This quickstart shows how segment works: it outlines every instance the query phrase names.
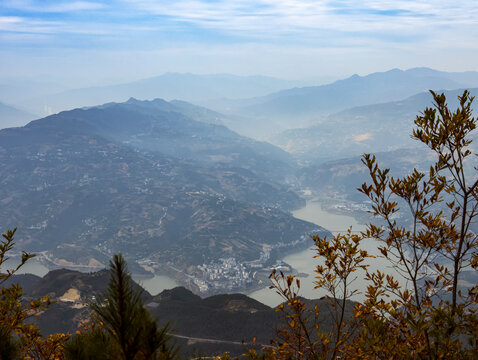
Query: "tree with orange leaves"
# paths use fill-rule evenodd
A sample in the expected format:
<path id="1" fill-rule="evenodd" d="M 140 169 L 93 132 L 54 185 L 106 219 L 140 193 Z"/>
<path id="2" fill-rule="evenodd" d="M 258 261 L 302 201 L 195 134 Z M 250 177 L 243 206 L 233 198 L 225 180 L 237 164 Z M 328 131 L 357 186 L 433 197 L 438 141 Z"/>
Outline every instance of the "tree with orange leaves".
<path id="1" fill-rule="evenodd" d="M 62 345 L 70 335 L 66 334 L 57 334 L 44 338 L 41 336 L 40 329 L 34 324 L 26 320 L 36 317 L 43 311 L 48 308 L 50 301 L 48 297 L 35 299 L 26 301 L 23 296 L 23 288 L 16 284 L 6 287 L 5 282 L 21 268 L 27 261 L 36 255 L 24 252 L 23 251 L 20 263 L 13 269 L 3 269 L 8 258 L 8 253 L 14 248 L 14 235 L 17 229 L 14 229 L 2 234 L 3 239 L 0 244 L 0 355 L 0 359 L 15 359 L 19 358 L 28 359 L 62 359 Z"/>
<path id="2" fill-rule="evenodd" d="M 285 314 L 285 325 L 279 332 L 272 351 L 268 351 L 269 358 L 300 359 L 476 359 L 478 352 L 478 283 L 465 288 L 460 286 L 460 277 L 465 270 L 478 271 L 478 236 L 471 229 L 478 216 L 478 186 L 476 156 L 473 152 L 471 134 L 478 124 L 472 113 L 473 98 L 466 90 L 459 98 L 459 106 L 454 112 L 449 109 L 444 95 L 431 92 L 435 107 L 427 109 L 416 118 L 412 137 L 427 145 L 437 158 L 426 174 L 415 169 L 403 178 L 390 177 L 390 169 L 381 169 L 373 155 L 365 154 L 362 160 L 371 175 L 371 184 L 364 183 L 359 191 L 366 195 L 373 204 L 372 214 L 381 219 L 383 225 L 370 224 L 365 232 L 355 236 L 351 233 L 335 235 L 331 241 L 314 235 L 317 255 L 325 263 L 316 267 L 317 287 L 328 290 L 330 304 L 336 312 L 333 332 L 325 333 L 317 321 L 318 309 L 308 309 L 298 296 L 300 282 L 291 275 L 272 272 L 273 287 L 286 301 L 277 309 Z M 407 285 L 403 286 L 392 276 L 380 271 L 369 272 L 364 262 L 368 254 L 360 248 L 361 240 L 372 237 L 381 242 L 380 252 L 406 280 Z M 353 272 L 360 269 L 365 270 L 368 283 L 363 304 L 357 304 L 353 320 L 346 322 L 343 316 L 346 300 L 355 293 L 349 286 Z M 397 223 L 396 214 L 406 210 L 412 218 L 409 226 Z"/>

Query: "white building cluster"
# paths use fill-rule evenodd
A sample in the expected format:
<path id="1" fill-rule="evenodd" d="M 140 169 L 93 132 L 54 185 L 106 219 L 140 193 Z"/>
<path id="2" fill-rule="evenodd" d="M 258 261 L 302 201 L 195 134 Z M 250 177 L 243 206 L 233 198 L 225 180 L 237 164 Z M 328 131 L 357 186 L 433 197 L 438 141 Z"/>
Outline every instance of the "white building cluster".
<path id="1" fill-rule="evenodd" d="M 211 262 L 211 263 L 198 266 L 198 269 L 202 271 L 203 275 L 203 279 L 196 279 L 195 284 L 199 287 L 201 292 L 205 292 L 211 289 L 217 289 L 232 290 L 236 288 L 241 288 L 246 286 L 253 282 L 252 271 L 244 264 L 237 261 L 233 256 L 229 258 L 222 258 L 217 262 Z"/>

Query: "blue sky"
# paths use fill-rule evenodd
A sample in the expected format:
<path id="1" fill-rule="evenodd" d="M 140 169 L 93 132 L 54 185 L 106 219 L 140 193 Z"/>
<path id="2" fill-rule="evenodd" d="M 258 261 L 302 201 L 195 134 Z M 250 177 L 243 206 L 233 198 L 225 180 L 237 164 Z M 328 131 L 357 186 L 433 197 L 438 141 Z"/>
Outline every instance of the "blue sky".
<path id="1" fill-rule="evenodd" d="M 261 74 L 294 79 L 307 77 L 344 76 L 355 73 L 364 74 L 396 68 L 426 66 L 449 71 L 478 70 L 478 2 L 471 0 L 463 2 L 444 0 L 409 1 L 345 0 L 326 1 L 292 0 L 180 0 L 170 1 L 148 0 L 74 1 L 44 0 L 0 0 L 0 78 L 13 77 L 48 79 L 82 85 L 118 82 L 157 75 L 166 72 Z"/>

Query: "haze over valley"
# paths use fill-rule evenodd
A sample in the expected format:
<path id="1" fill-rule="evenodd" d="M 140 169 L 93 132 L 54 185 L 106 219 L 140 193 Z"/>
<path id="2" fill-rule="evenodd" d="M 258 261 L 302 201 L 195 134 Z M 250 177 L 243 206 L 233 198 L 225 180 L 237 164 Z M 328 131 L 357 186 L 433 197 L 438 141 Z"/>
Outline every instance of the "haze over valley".
<path id="1" fill-rule="evenodd" d="M 378 153 L 378 158 L 398 170 L 403 162 L 401 175 L 406 174 L 410 166 L 428 167 L 426 152 L 410 139 L 414 115 L 430 103 L 431 94 L 416 90 L 436 86 L 469 86 L 473 95 L 478 82 L 477 73 L 445 73 L 423 68 L 405 71 L 393 70 L 362 77 L 356 76 L 327 85 L 286 90 L 260 98 L 229 100 L 238 105 L 221 114 L 218 104 L 214 110 L 182 100 L 144 100 L 136 99 L 68 110 L 33 121 L 23 127 L 7 128 L 0 131 L 1 146 L 0 161 L 6 175 L 2 179 L 2 231 L 14 223 L 19 229 L 19 245 L 24 249 L 39 253 L 41 262 L 51 268 L 66 266 L 84 271 L 105 267 L 111 254 L 119 252 L 125 254 L 138 274 L 166 275 L 196 292 L 205 294 L 254 289 L 266 283 L 269 270 L 287 254 L 312 246 L 309 234 L 326 234 L 327 224 L 318 220 L 313 224 L 294 218 L 290 212 L 304 206 L 307 200 L 320 199 L 324 208 L 365 219 L 368 205 L 355 189 L 368 179 L 359 156 L 365 152 Z M 246 126 L 260 138 L 260 129 L 278 130 L 281 125 L 292 127 L 300 116 L 308 116 L 309 127 L 286 130 L 270 138 L 271 143 L 252 139 L 232 130 Z M 257 86 L 257 77 L 220 76 L 223 88 L 234 88 L 238 82 L 252 88 Z M 281 98 L 282 114 L 277 122 L 274 113 L 253 114 L 251 109 L 276 109 L 269 102 Z M 452 107 L 461 90 L 446 90 Z M 196 88 L 204 87 L 204 77 L 187 76 L 197 82 Z M 402 85 L 388 93 L 385 85 L 392 81 Z M 336 102 L 338 90 L 344 102 Z M 377 96 L 382 102 L 370 104 Z M 360 105 L 345 109 L 345 104 Z"/>

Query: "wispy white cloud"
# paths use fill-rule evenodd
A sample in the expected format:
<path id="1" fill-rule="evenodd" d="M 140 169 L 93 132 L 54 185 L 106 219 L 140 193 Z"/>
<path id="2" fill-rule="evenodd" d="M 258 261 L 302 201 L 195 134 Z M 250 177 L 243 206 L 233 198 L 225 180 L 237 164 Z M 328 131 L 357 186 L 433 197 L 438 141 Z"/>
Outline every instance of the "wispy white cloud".
<path id="1" fill-rule="evenodd" d="M 258 41 L 290 36 L 295 36 L 297 41 L 316 41 L 322 39 L 346 44 L 361 37 L 396 42 L 413 40 L 413 38 L 438 37 L 443 33 L 459 33 L 458 29 L 470 28 L 466 37 L 475 35 L 478 31 L 478 6 L 471 2 L 460 2 L 428 0 L 417 1 L 403 0 L 363 0 L 359 2 L 355 0 L 215 0 L 118 0 L 109 2 L 107 7 L 98 1 L 18 0 L 5 0 L 0 7 L 17 9 L 23 18 L 38 19 L 32 12 L 41 14 L 47 12 L 57 13 L 70 12 L 78 14 L 83 10 L 98 11 L 102 22 L 93 26 L 87 16 L 77 17 L 68 32 L 83 33 L 73 28 L 87 28 L 84 34 L 109 34 L 129 32 L 131 36 L 141 32 L 152 32 L 165 29 L 187 32 L 191 30 L 191 26 L 209 31 L 209 36 L 224 34 L 254 39 Z M 56 31 L 65 31 L 65 24 L 58 23 Z M 44 24 L 42 28 L 54 30 L 55 24 Z M 41 31 L 39 27 L 33 24 L 32 32 Z M 129 30 L 125 30 L 125 26 L 130 26 Z M 60 16 L 56 20 L 63 20 Z"/>
<path id="2" fill-rule="evenodd" d="M 54 35 L 88 35 L 97 36 L 106 35 L 111 36 L 123 33 L 146 32 L 157 30 L 157 27 L 138 24 L 106 23 L 88 22 L 84 21 L 78 22 L 71 22 L 60 20 L 36 20 L 38 19 L 22 16 L 0 16 L 0 34 L 4 33 L 8 33 L 9 38 L 13 38 L 13 34 L 18 34 L 43 35 L 42 40 L 47 38 L 43 36 Z M 29 37 L 25 35 L 23 36 L 18 35 L 17 38 L 28 39 Z"/>
<path id="3" fill-rule="evenodd" d="M 6 32 L 29 33 L 49 34 L 57 32 L 57 28 L 62 23 L 54 21 L 35 20 L 18 16 L 0 16 L 0 31 Z"/>
<path id="4" fill-rule="evenodd" d="M 8 54 L 11 68 L 17 67 L 20 57 L 27 64 L 34 56 L 19 54 L 35 54 L 37 59 L 45 54 L 57 54 L 58 60 L 50 57 L 44 61 L 44 73 L 73 63 L 76 70 L 86 64 L 95 64 L 97 77 L 106 72 L 112 77 L 117 73 L 129 73 L 131 77 L 152 75 L 168 71 L 219 72 L 285 74 L 290 77 L 304 76 L 313 71 L 351 74 L 353 72 L 364 73 L 396 67 L 428 66 L 451 70 L 456 63 L 462 68 L 475 69 L 478 56 L 478 5 L 477 1 L 435 0 L 152 0 L 0 0 L 0 49 Z M 36 59 L 34 66 L 26 64 L 22 71 L 40 68 Z M 85 73 L 77 76 L 82 78 L 95 71 L 85 67 Z M 70 67 L 64 73 L 77 74 Z M 58 62 L 57 66 L 50 66 L 52 61 Z M 7 62 L 2 54 L 2 65 Z"/>
<path id="5" fill-rule="evenodd" d="M 86 1 L 57 1 L 52 3 L 43 1 L 21 0 L 4 0 L 2 6 L 9 8 L 27 12 L 59 13 L 83 11 L 88 10 L 96 10 L 106 8 L 104 4 L 96 2 Z"/>
<path id="6" fill-rule="evenodd" d="M 478 24 L 478 6 L 471 2 L 459 3 L 447 0 L 441 1 L 409 1 L 405 0 L 391 1 L 364 0 L 359 2 L 348 0 L 343 1 L 277 0 L 221 0 L 217 1 L 193 0 L 159 1 L 153 0 L 123 0 L 131 6 L 148 13 L 169 17 L 177 21 L 189 22 L 205 28 L 219 29 L 225 31 L 260 31 L 280 33 L 324 30 L 356 32 L 361 31 L 403 31 L 410 32 L 411 27 L 423 28 L 427 26 L 437 26 L 445 24 Z"/>

